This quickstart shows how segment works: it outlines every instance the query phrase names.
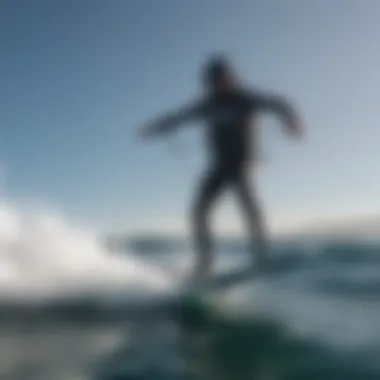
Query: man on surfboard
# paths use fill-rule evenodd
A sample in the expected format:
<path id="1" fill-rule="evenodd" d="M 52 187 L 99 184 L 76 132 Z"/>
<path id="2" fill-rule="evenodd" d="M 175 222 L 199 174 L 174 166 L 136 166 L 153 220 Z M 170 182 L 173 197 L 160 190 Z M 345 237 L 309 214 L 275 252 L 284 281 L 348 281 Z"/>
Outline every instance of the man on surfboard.
<path id="1" fill-rule="evenodd" d="M 241 205 L 251 235 L 256 241 L 258 247 L 257 254 L 252 256 L 254 265 L 265 265 L 268 261 L 268 238 L 259 203 L 255 191 L 251 189 L 248 173 L 248 164 L 257 162 L 257 138 L 254 133 L 257 128 L 252 119 L 260 112 L 268 111 L 277 114 L 283 121 L 287 131 L 296 137 L 301 137 L 303 129 L 299 119 L 292 107 L 285 99 L 279 96 L 264 94 L 258 91 L 246 88 L 240 84 L 230 63 L 225 56 L 214 56 L 206 64 L 202 72 L 202 78 L 206 91 L 202 98 L 189 105 L 155 120 L 147 124 L 141 131 L 141 137 L 146 139 L 166 133 L 187 122 L 196 121 L 201 121 L 205 122 L 210 158 L 210 166 L 200 184 L 192 211 L 192 223 L 194 235 L 194 240 L 198 257 L 195 273 L 202 278 L 210 273 L 212 265 L 212 246 L 208 223 L 210 211 L 221 192 L 229 186 L 234 190 Z"/>

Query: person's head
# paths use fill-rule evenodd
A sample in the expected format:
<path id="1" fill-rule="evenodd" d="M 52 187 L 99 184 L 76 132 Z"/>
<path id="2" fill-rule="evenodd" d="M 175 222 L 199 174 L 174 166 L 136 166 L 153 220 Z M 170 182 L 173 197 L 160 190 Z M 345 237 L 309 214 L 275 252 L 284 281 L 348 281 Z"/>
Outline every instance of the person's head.
<path id="1" fill-rule="evenodd" d="M 210 58 L 206 63 L 203 69 L 202 76 L 203 82 L 207 90 L 213 93 L 220 93 L 227 92 L 235 87 L 237 83 L 235 73 L 231 64 L 227 58 L 222 55 L 218 55 Z"/>

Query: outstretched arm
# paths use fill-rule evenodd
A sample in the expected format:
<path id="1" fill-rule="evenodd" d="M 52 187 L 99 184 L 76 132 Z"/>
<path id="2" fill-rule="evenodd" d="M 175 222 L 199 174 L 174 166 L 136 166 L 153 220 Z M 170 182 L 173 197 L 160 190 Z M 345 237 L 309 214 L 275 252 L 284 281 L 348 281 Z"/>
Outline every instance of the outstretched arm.
<path id="1" fill-rule="evenodd" d="M 260 109 L 276 113 L 283 121 L 287 129 L 287 131 L 297 137 L 301 137 L 304 132 L 304 128 L 300 118 L 291 104 L 287 100 L 282 97 L 278 96 L 266 96 L 260 95 L 255 99 Z"/>
<path id="2" fill-rule="evenodd" d="M 180 109 L 174 112 L 167 114 L 147 123 L 140 131 L 141 137 L 145 138 L 149 138 L 169 132 L 178 127 L 184 123 L 191 121 L 201 116 L 203 108 L 202 104 L 194 104 Z"/>

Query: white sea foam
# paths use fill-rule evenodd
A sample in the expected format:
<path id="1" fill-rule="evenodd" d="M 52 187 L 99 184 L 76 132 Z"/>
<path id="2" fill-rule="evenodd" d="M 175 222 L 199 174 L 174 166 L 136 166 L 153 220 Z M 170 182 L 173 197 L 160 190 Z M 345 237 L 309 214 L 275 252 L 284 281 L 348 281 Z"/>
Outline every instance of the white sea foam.
<path id="1" fill-rule="evenodd" d="M 134 291 L 155 292 L 165 289 L 168 284 L 168 280 L 163 271 L 140 261 L 131 255 L 124 253 L 119 254 L 108 250 L 94 231 L 88 228 L 76 226 L 65 218 L 56 213 L 41 211 L 28 211 L 22 210 L 8 201 L 1 201 L 0 206 L 0 297 L 31 299 L 37 297 L 52 296 L 75 292 L 89 291 L 98 289 L 104 291 L 115 289 L 122 289 Z"/>

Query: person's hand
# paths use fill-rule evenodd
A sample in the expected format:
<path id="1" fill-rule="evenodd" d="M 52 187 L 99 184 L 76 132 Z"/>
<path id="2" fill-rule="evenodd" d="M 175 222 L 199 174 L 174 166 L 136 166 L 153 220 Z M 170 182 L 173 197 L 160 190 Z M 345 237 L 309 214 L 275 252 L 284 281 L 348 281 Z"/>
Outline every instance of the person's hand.
<path id="1" fill-rule="evenodd" d="M 302 139 L 304 136 L 304 127 L 303 123 L 299 120 L 295 120 L 293 123 L 291 130 L 291 133 L 294 138 L 298 139 Z"/>
<path id="2" fill-rule="evenodd" d="M 151 138 L 153 134 L 152 131 L 152 129 L 150 125 L 144 125 L 143 127 L 138 130 L 137 135 L 138 139 L 141 140 L 145 141 Z"/>

